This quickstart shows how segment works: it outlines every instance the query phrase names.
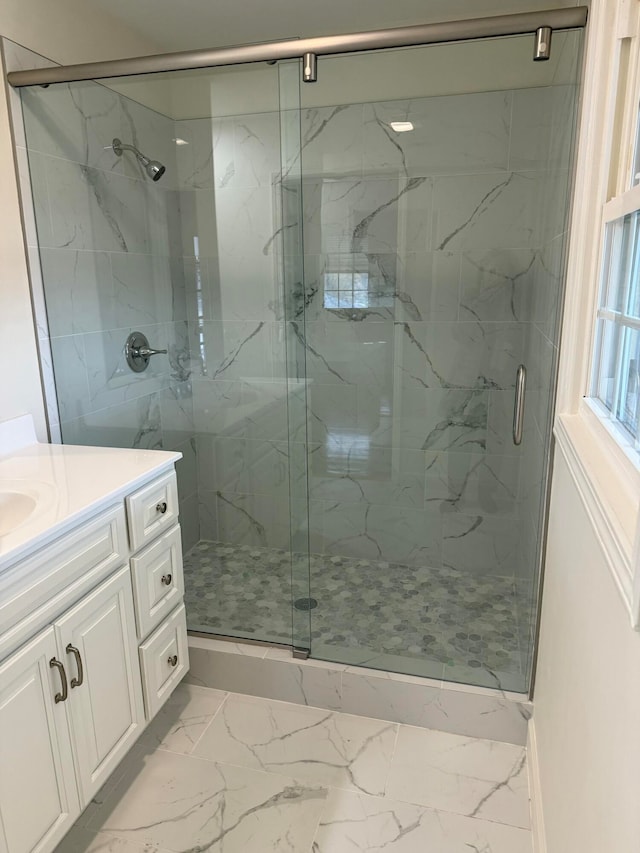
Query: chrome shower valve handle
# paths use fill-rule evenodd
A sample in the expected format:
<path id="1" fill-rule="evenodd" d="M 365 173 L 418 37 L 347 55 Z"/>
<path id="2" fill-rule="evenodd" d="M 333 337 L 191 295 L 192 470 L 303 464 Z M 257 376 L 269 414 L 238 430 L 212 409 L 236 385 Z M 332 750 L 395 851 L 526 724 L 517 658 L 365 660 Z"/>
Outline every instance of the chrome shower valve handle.
<path id="1" fill-rule="evenodd" d="M 161 354 L 167 354 L 167 349 L 155 349 L 148 347 L 142 347 L 137 348 L 137 356 L 144 358 L 148 358 L 154 355 Z"/>
<path id="2" fill-rule="evenodd" d="M 167 349 L 155 349 L 149 346 L 148 340 L 144 334 L 136 331 L 130 334 L 125 345 L 125 355 L 127 363 L 133 372 L 143 372 L 148 366 L 149 360 L 152 356 L 160 354 L 167 354 Z"/>

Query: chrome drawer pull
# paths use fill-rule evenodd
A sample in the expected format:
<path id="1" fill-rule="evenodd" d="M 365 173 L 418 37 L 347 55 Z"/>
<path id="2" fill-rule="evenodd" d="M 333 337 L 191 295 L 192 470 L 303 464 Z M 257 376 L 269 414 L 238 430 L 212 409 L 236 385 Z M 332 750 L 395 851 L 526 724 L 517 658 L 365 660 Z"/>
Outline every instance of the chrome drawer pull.
<path id="1" fill-rule="evenodd" d="M 51 668 L 57 668 L 60 675 L 62 687 L 62 692 L 55 694 L 54 700 L 56 704 L 67 700 L 68 695 L 67 680 L 65 670 L 63 664 L 54 657 L 50 660 L 49 664 Z"/>
<path id="2" fill-rule="evenodd" d="M 70 684 L 72 689 L 81 686 L 84 680 L 83 665 L 79 649 L 68 643 L 66 649 L 67 654 L 73 654 L 75 658 L 77 669 L 77 678 L 72 678 Z"/>
<path id="3" fill-rule="evenodd" d="M 163 575 L 161 579 L 161 583 L 168 586 L 171 585 L 172 581 L 172 574 L 168 573 L 170 574 Z"/>
<path id="4" fill-rule="evenodd" d="M 176 655 L 172 655 L 174 656 L 169 656 L 168 661 L 166 662 L 168 662 L 170 666 L 174 667 L 177 665 L 178 661 L 178 656 Z"/>
<path id="5" fill-rule="evenodd" d="M 156 509 L 159 513 L 163 514 L 166 513 L 168 506 L 166 501 L 162 501 L 156 504 Z"/>

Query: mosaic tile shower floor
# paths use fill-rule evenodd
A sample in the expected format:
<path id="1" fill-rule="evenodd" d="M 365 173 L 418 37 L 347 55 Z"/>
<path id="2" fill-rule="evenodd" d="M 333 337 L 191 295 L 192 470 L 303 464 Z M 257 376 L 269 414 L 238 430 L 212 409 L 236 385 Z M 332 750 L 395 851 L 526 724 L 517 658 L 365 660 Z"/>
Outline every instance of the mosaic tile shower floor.
<path id="1" fill-rule="evenodd" d="M 409 661 L 409 666 L 384 666 L 399 671 L 412 671 L 411 659 L 434 664 L 500 673 L 502 685 L 515 690 L 525 670 L 521 640 L 532 613 L 518 597 L 513 579 L 493 576 L 475 576 L 448 568 L 416 568 L 394 563 L 314 554 L 310 555 L 311 593 L 319 605 L 310 612 L 313 656 L 343 662 L 372 664 L 372 657 Z M 191 630 L 287 644 L 291 644 L 291 559 L 288 551 L 215 542 L 201 541 L 185 556 L 184 563 L 188 623 Z M 305 560 L 300 561 L 299 577 L 294 582 L 294 599 L 307 596 Z M 416 674 L 428 675 L 433 673 L 418 667 Z"/>

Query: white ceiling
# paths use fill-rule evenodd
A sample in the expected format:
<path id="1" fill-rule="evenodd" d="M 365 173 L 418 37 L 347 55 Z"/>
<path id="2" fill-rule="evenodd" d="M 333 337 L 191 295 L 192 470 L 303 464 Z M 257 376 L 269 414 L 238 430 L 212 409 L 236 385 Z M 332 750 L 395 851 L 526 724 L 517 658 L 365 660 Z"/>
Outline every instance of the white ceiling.
<path id="1" fill-rule="evenodd" d="M 472 17 L 528 11 L 553 7 L 579 5 L 573 0 L 84 0 L 89 5 L 93 5 L 110 14 L 158 45 L 160 50 L 175 51 L 276 40 L 294 37 L 310 37 Z"/>

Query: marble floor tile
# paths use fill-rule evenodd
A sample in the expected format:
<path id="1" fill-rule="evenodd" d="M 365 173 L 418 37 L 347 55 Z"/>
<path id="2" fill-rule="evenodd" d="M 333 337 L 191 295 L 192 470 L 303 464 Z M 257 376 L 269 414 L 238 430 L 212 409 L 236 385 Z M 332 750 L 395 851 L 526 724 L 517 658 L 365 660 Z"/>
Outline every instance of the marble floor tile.
<path id="1" fill-rule="evenodd" d="M 190 753 L 222 705 L 227 695 L 224 691 L 200 687 L 196 685 L 182 683 L 174 692 L 143 734 L 140 743 L 149 748 L 158 748 L 184 754 Z"/>
<path id="2" fill-rule="evenodd" d="M 312 849 L 313 853 L 401 853 L 502 853 L 532 853 L 531 834 L 525 830 L 492 822 L 429 809 L 384 798 L 379 798 L 332 789 L 323 811 Z"/>
<path id="3" fill-rule="evenodd" d="M 210 853 L 285 853 L 299 853 L 310 849 L 327 793 L 325 788 L 299 785 L 291 778 L 241 767 L 222 765 L 188 756 L 158 750 L 141 761 L 131 762 L 123 779 L 101 808 L 94 809 L 89 829 L 145 845 L 149 848 L 161 847 L 168 851 L 206 850 Z"/>
<path id="4" fill-rule="evenodd" d="M 223 763 L 289 775 L 303 784 L 327 785 L 377 795 L 383 794 L 399 726 L 388 722 L 252 697 L 231 694 L 197 745 L 193 755 Z"/>
<path id="5" fill-rule="evenodd" d="M 60 853 L 288 853 L 532 853 L 524 749 L 486 740 L 478 740 L 312 708 L 182 685 L 151 726 L 159 731 L 145 733 L 56 850 Z M 170 751 L 186 748 L 211 719 L 190 755 Z"/>
<path id="6" fill-rule="evenodd" d="M 97 831 L 91 831 L 75 825 L 70 832 L 56 848 L 56 853 L 163 853 L 163 848 Z"/>
<path id="7" fill-rule="evenodd" d="M 526 752 L 523 747 L 494 741 L 470 738 L 432 730 L 401 726 L 385 792 L 391 798 L 473 817 L 524 828 L 530 827 Z"/>

